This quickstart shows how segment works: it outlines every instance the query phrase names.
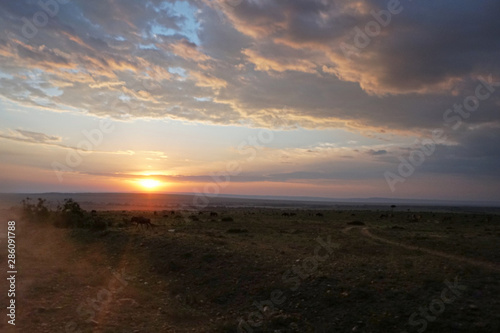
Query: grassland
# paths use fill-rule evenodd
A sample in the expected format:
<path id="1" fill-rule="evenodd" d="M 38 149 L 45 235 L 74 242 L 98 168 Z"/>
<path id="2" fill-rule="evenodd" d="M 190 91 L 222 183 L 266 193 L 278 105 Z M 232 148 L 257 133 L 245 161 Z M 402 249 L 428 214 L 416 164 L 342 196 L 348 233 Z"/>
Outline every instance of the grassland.
<path id="1" fill-rule="evenodd" d="M 358 210 L 330 210 L 234 208 L 212 208 L 211 211 L 98 211 L 95 215 L 109 225 L 106 230 L 56 228 L 48 223 L 28 223 L 11 211 L 3 211 L 3 220 L 15 218 L 18 223 L 18 331 L 26 332 L 338 332 L 500 332 L 500 216 L 475 213 L 461 213 Z M 155 227 L 149 229 L 137 227 L 128 222 L 133 215 L 150 218 Z M 6 266 L 6 249 L 2 244 L 0 264 Z M 10 328 L 2 319 L 0 330 L 8 332 Z M 2 292 L 1 301 L 6 305 L 6 293 Z M 2 280 L 0 288 L 7 291 L 7 285 Z"/>

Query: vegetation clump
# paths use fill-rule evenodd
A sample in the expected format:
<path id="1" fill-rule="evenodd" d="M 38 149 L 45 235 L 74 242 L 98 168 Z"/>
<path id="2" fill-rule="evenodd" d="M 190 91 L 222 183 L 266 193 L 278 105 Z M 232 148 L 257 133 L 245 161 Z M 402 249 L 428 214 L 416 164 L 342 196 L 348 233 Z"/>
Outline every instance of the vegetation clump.
<path id="1" fill-rule="evenodd" d="M 24 220 L 36 223 L 50 223 L 59 228 L 78 228 L 96 230 L 104 230 L 108 227 L 106 221 L 98 217 L 97 214 L 92 214 L 82 209 L 79 203 L 70 198 L 69 199 L 65 199 L 63 205 L 59 204 L 55 210 L 52 210 L 45 199 L 38 198 L 37 203 L 33 203 L 29 197 L 21 201 L 21 213 Z"/>
<path id="2" fill-rule="evenodd" d="M 22 207 L 22 217 L 28 221 L 39 222 L 43 222 L 48 221 L 51 214 L 50 210 L 47 206 L 47 200 L 39 198 L 37 204 L 33 203 L 29 197 L 21 201 Z"/>

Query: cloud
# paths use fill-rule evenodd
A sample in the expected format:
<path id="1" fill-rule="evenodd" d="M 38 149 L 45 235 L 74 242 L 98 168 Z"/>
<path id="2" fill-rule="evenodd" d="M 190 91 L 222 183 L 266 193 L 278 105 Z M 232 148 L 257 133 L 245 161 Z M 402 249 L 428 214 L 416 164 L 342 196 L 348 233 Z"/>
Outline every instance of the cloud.
<path id="1" fill-rule="evenodd" d="M 62 138 L 61 137 L 38 132 L 24 130 L 20 129 L 16 129 L 15 131 L 10 130 L 7 134 L 0 132 L 0 138 L 19 142 L 23 143 L 38 144 L 50 145 L 55 146 L 59 146 L 65 148 L 70 148 L 61 144 Z"/>
<path id="2" fill-rule="evenodd" d="M 372 150 L 367 151 L 367 154 L 375 156 L 379 155 L 383 155 L 387 154 L 387 150 L 383 149 L 379 150 L 375 150 L 371 149 Z"/>
<path id="3" fill-rule="evenodd" d="M 320 0 L 244 0 L 237 6 L 224 5 L 221 1 L 206 0 L 181 2 L 187 9 L 174 11 L 175 1 L 139 1 L 127 0 L 116 2 L 75 0 L 60 6 L 59 12 L 32 38 L 23 37 L 23 17 L 30 19 L 40 8 L 35 2 L 25 0 L 0 2 L 0 93 L 4 99 L 19 105 L 58 111 L 113 117 L 123 120 L 146 119 L 175 119 L 215 124 L 295 129 L 345 128 L 372 138 L 409 137 L 428 136 L 433 129 L 444 129 L 451 142 L 440 147 L 422 170 L 441 172 L 448 170 L 493 173 L 499 150 L 495 133 L 500 122 L 500 91 L 494 92 L 464 123 L 463 129 L 453 131 L 443 120 L 444 112 L 472 96 L 481 76 L 500 82 L 498 62 L 500 47 L 498 40 L 500 3 L 495 0 L 476 2 L 462 0 L 430 2 L 401 1 L 401 11 L 391 16 L 391 21 L 360 48 L 355 45 L 356 34 L 365 30 L 369 22 L 377 22 L 372 13 L 387 10 L 387 0 L 324 1 Z M 393 157 L 399 146 L 403 152 L 408 143 L 395 143 L 389 147 L 352 147 L 364 153 L 340 151 L 338 161 L 361 156 L 384 162 Z M 2 138 L 32 143 L 59 144 L 58 137 L 22 130 L 14 134 L 2 134 Z M 303 168 L 267 174 L 324 173 L 304 164 Z M 341 45 L 355 47 L 357 51 L 350 57 L 346 57 Z M 320 149 L 312 148 L 308 155 L 321 155 Z"/>
<path id="4" fill-rule="evenodd" d="M 184 59 L 193 61 L 198 62 L 202 62 L 212 59 L 202 52 L 195 43 L 189 42 L 186 38 L 179 41 L 174 43 L 173 43 L 168 46 L 172 51 L 174 53 L 178 56 Z"/>
<path id="5" fill-rule="evenodd" d="M 274 126 L 269 122 L 285 105 L 291 122 L 306 127 L 346 127 L 356 130 L 370 127 L 374 130 L 411 131 L 438 125 L 443 111 L 477 82 L 478 75 L 492 73 L 495 80 L 500 76 L 493 65 L 498 51 L 492 34 L 497 22 L 491 14 L 499 5 L 492 0 L 473 6 L 464 2 L 456 6 L 449 3 L 426 5 L 405 2 L 402 12 L 393 16 L 389 25 L 352 59 L 346 58 L 340 48 L 341 43 L 352 43 L 354 29 L 374 20 L 371 11 L 386 10 L 386 1 L 362 0 L 345 2 L 310 0 L 243 2 L 236 6 L 222 5 L 212 1 L 190 3 L 199 25 L 196 31 L 200 41 L 194 41 L 191 30 L 186 30 L 187 14 L 174 12 L 171 5 L 155 0 L 151 4 L 123 1 L 110 10 L 110 6 L 80 1 L 61 6 L 60 12 L 31 40 L 22 37 L 22 19 L 41 9 L 27 2 L 25 7 L 4 3 L 2 28 L 9 33 L 0 39 L 1 71 L 14 77 L 0 79 L 4 96 L 15 101 L 62 110 L 69 107 L 102 116 L 107 115 L 119 118 L 125 113 L 134 118 L 170 118 L 230 124 L 238 124 L 245 121 L 254 126 Z M 39 79 L 44 88 L 25 80 L 24 76 L 40 70 Z M 185 77 L 170 73 L 168 68 L 183 68 Z M 475 22 L 478 28 L 460 24 L 467 18 Z M 479 116 L 474 122 L 490 121 L 492 117 Z M 54 97 L 47 92 L 58 88 L 62 93 Z M 461 31 L 460 38 L 453 37 L 450 31 Z M 494 96 L 488 103 L 498 103 L 500 97 Z M 429 25 L 418 24 L 424 17 Z M 222 21 L 216 10 L 227 19 Z"/>
<path id="6" fill-rule="evenodd" d="M 238 31 L 254 39 L 256 44 L 282 44 L 302 50 L 309 50 L 310 56 L 322 52 L 324 56 L 320 64 L 326 73 L 331 73 L 345 81 L 356 82 L 367 92 L 377 94 L 394 94 L 444 92 L 458 88 L 464 77 L 487 73 L 493 67 L 500 48 L 495 42 L 493 34 L 500 26 L 494 15 L 500 8 L 498 2 L 491 0 L 476 4 L 465 1 L 454 2 L 446 1 L 430 4 L 402 2 L 393 13 L 380 19 L 381 11 L 387 15 L 387 1 L 373 0 L 356 1 L 346 4 L 339 1 L 314 1 L 295 0 L 286 2 L 272 1 L 261 2 L 245 1 L 238 7 L 226 10 L 226 14 Z M 351 60 L 342 49 L 342 45 L 354 50 L 356 55 Z M 376 24 L 379 29 L 378 33 L 366 35 L 366 29 Z M 383 19 L 389 23 L 382 25 L 378 22 Z M 421 25 L 423 19 L 427 24 Z"/>
<path id="7" fill-rule="evenodd" d="M 48 142 L 60 142 L 61 138 L 57 136 L 50 136 L 46 134 L 42 133 L 29 131 L 18 129 L 16 131 L 25 137 L 35 142 L 45 143 Z"/>
<path id="8" fill-rule="evenodd" d="M 271 58 L 260 54 L 256 51 L 251 49 L 246 49 L 242 51 L 242 52 L 255 67 L 256 70 L 261 71 L 269 72 L 270 71 L 282 72 L 287 71 L 296 71 L 308 73 L 316 73 L 316 66 L 313 62 L 306 59 L 294 59 L 286 55 L 281 56 L 279 57 L 275 56 Z"/>

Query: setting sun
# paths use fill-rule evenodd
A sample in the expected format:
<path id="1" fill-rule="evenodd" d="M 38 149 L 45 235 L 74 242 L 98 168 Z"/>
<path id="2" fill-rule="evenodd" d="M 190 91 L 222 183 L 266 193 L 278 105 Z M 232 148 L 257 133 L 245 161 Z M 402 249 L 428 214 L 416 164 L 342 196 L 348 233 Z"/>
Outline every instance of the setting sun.
<path id="1" fill-rule="evenodd" d="M 158 188 L 158 187 L 163 184 L 159 181 L 154 179 L 142 179 L 144 180 L 139 180 L 139 183 L 144 189 L 149 190 L 154 190 Z"/>

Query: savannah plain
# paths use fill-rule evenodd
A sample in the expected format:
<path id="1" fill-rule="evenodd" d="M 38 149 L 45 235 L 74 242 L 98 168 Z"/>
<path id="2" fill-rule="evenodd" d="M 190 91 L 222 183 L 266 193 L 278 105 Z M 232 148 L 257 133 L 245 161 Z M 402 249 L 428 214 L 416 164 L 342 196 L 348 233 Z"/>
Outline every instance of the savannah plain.
<path id="1" fill-rule="evenodd" d="M 69 207 L 80 217 L 73 219 L 65 207 L 53 208 L 42 218 L 35 217 L 37 200 L 32 200 L 31 215 L 19 205 L 0 211 L 4 233 L 7 221 L 15 219 L 17 254 L 16 326 L 7 325 L 5 318 L 0 322 L 0 332 L 11 332 L 360 332 L 500 332 L 500 216 L 497 212 L 478 209 L 429 209 L 420 211 L 396 206 L 309 207 L 290 204 L 284 207 L 213 206 L 198 210 L 184 210 L 180 207 L 164 209 L 105 209 L 69 201 Z M 0 265 L 6 271 L 7 252 L 6 239 L 1 237 Z M 7 304 L 7 279 L 0 282 L 2 308 Z M 150 219 L 152 226 L 132 223 L 132 216 Z"/>

